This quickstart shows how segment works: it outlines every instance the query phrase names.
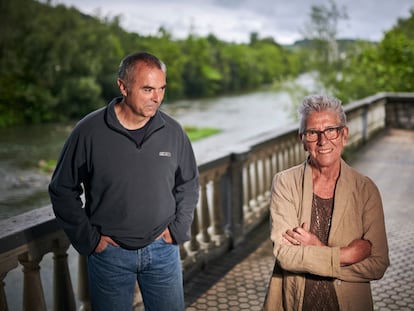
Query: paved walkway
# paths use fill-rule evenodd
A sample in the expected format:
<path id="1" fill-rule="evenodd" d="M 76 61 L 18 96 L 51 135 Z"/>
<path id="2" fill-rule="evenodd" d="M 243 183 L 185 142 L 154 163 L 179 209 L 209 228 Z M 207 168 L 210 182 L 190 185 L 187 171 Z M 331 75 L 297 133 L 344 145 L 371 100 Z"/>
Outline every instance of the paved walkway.
<path id="1" fill-rule="evenodd" d="M 357 158 L 349 161 L 354 167 L 374 180 L 381 192 L 383 199 L 389 245 L 391 265 L 381 280 L 372 282 L 374 301 L 376 311 L 394 310 L 414 310 L 414 225 L 414 158 L 414 131 L 396 130 L 392 129 L 372 141 L 359 152 Z M 257 229 L 243 246 L 238 248 L 207 266 L 204 270 L 185 284 L 186 311 L 206 310 L 210 311 L 221 310 L 232 311 L 247 310 L 251 311 L 260 310 L 266 293 L 266 288 L 273 266 L 273 258 L 271 244 L 268 238 L 268 225 L 264 224 Z"/>

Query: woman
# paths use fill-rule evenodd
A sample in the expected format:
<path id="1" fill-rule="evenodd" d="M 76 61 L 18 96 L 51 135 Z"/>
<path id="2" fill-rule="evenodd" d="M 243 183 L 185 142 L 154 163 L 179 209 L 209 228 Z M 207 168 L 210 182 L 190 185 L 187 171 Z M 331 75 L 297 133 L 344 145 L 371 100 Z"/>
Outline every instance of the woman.
<path id="1" fill-rule="evenodd" d="M 369 281 L 380 279 L 389 265 L 388 250 L 381 197 L 376 186 L 369 178 L 362 175 L 345 163 L 341 156 L 343 149 L 347 142 L 348 132 L 345 113 L 338 99 L 320 95 L 311 95 L 304 99 L 299 109 L 300 119 L 299 136 L 308 155 L 308 159 L 302 164 L 286 170 L 275 175 L 272 187 L 271 214 L 272 222 L 271 240 L 274 244 L 274 252 L 276 263 L 265 304 L 265 310 L 359 310 L 364 311 L 374 309 Z"/>

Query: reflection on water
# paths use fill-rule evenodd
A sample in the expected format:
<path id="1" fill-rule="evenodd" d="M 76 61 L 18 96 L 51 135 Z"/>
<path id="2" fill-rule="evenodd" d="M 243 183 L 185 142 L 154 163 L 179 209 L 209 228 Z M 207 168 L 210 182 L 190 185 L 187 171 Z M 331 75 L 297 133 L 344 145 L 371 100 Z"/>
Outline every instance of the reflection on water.
<path id="1" fill-rule="evenodd" d="M 49 204 L 49 200 L 46 189 L 51 175 L 40 170 L 39 162 L 45 160 L 56 159 L 62 147 L 62 143 L 68 134 L 73 125 L 67 124 L 49 125 L 35 125 L 0 129 L 0 219 L 4 219 L 29 210 Z"/>
<path id="2" fill-rule="evenodd" d="M 50 179 L 50 173 L 42 172 L 39 166 L 40 161 L 56 160 L 67 136 L 72 128 L 73 124 L 49 124 L 45 125 L 28 126 L 0 129 L 0 219 L 4 219 L 50 203 L 46 189 Z M 163 104 L 162 109 L 174 117 L 182 124 L 203 127 L 214 127 L 222 130 L 221 141 L 227 137 L 233 140 L 242 139 L 285 124 L 290 121 L 291 113 L 288 108 L 291 104 L 289 96 L 282 92 L 258 92 L 251 94 L 221 97 L 213 99 L 189 100 Z M 207 144 L 214 144 L 214 138 L 210 138 Z"/>

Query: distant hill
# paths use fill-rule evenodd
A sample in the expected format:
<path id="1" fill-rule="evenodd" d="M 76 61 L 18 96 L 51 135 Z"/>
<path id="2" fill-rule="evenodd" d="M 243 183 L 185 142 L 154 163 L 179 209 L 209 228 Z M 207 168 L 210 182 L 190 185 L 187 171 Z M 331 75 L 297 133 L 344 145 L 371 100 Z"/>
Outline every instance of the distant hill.
<path id="1" fill-rule="evenodd" d="M 282 45 L 283 47 L 288 49 L 294 51 L 300 48 L 308 48 L 312 46 L 313 40 L 305 39 L 301 39 L 303 40 L 298 40 L 293 43 L 294 44 L 286 45 Z M 356 39 L 351 39 L 345 38 L 343 39 L 339 39 L 337 40 L 339 47 L 339 51 L 345 50 L 351 45 L 356 44 L 354 43 L 359 42 L 362 40 Z M 363 41 L 368 43 L 377 44 L 377 42 L 363 40 Z"/>

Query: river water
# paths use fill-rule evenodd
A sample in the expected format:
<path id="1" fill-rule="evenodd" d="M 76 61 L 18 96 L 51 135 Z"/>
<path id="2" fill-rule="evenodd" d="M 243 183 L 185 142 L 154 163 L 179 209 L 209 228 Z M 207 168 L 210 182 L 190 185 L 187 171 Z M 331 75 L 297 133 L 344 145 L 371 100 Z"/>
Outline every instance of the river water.
<path id="1" fill-rule="evenodd" d="M 0 129 L 0 220 L 37 208 L 50 204 L 47 191 L 47 186 L 50 180 L 50 173 L 42 172 L 39 163 L 57 158 L 64 142 L 75 123 L 53 124 L 24 126 L 4 129 Z M 178 120 L 182 125 L 219 128 L 222 132 L 215 136 L 194 143 L 194 150 L 198 159 L 211 150 L 219 148 L 226 140 L 232 142 L 250 137 L 272 129 L 276 129 L 294 121 L 291 96 L 287 92 L 279 91 L 259 91 L 253 93 L 198 100 L 185 100 L 163 103 L 162 109 Z M 310 79 L 306 77 L 302 79 L 301 84 Z"/>

